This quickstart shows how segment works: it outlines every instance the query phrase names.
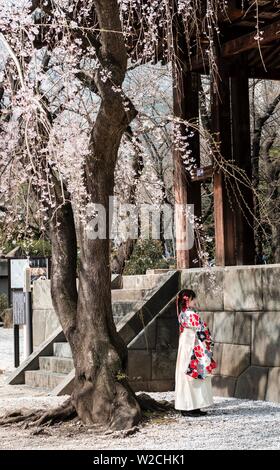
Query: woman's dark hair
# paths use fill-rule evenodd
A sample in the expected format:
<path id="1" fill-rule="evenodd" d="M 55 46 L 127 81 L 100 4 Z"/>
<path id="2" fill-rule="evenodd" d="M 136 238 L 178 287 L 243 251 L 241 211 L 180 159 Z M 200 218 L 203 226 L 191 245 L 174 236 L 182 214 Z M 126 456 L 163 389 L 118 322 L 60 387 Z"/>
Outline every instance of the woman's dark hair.
<path id="1" fill-rule="evenodd" d="M 177 297 L 177 300 L 179 309 L 180 311 L 185 304 L 186 304 L 186 299 L 185 301 L 184 297 L 188 297 L 191 300 L 197 297 L 194 291 L 190 289 L 182 289 L 179 293 Z"/>

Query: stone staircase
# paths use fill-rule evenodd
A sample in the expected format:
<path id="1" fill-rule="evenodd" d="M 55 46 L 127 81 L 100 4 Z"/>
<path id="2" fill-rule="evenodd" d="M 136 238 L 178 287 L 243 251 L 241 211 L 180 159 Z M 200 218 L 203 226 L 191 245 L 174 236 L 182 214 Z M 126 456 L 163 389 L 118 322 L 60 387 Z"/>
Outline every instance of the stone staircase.
<path id="1" fill-rule="evenodd" d="M 122 288 L 112 289 L 112 304 L 113 316 L 118 330 L 127 344 L 133 340 L 143 328 L 143 326 L 138 317 L 146 317 L 146 323 L 152 320 L 166 304 L 178 289 L 178 277 L 176 272 L 164 272 L 166 273 L 141 275 L 133 276 L 122 276 Z M 54 335 L 50 340 L 48 344 L 41 349 L 36 356 L 36 351 L 32 354 L 33 358 L 25 368 L 22 364 L 20 373 L 17 378 L 15 373 L 9 382 L 10 384 L 23 383 L 29 387 L 37 387 L 51 391 L 59 389 L 61 384 L 67 382 L 67 377 L 71 375 L 73 381 L 74 368 L 71 350 L 61 330 L 58 336 Z"/>
<path id="2" fill-rule="evenodd" d="M 25 384 L 30 387 L 38 387 L 46 389 L 55 389 L 67 375 L 71 372 L 74 367 L 71 350 L 69 344 L 66 342 L 59 342 L 57 343 L 53 343 L 53 356 L 43 356 L 39 357 L 39 370 L 31 370 L 25 372 Z"/>

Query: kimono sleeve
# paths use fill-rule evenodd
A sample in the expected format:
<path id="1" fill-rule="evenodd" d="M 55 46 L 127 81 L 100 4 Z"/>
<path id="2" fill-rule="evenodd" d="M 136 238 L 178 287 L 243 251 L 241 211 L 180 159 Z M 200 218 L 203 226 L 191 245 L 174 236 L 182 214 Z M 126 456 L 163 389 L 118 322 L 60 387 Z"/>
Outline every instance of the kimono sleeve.
<path id="1" fill-rule="evenodd" d="M 179 318 L 180 328 L 188 328 L 192 329 L 197 332 L 197 331 L 201 331 L 202 325 L 203 324 L 198 313 L 192 310 L 187 310 L 185 311 L 181 311 Z"/>

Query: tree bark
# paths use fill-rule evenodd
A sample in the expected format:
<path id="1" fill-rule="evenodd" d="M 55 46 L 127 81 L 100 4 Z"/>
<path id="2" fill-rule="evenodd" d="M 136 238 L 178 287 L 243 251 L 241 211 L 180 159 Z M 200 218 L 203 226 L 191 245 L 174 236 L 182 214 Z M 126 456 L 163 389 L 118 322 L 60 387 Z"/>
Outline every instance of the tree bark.
<path id="1" fill-rule="evenodd" d="M 127 358 L 127 349 L 121 338 L 117 333 L 112 314 L 111 297 L 110 247 L 109 232 L 109 196 L 113 196 L 114 178 L 114 171 L 121 138 L 127 127 L 136 114 L 135 110 L 130 103 L 130 111 L 125 110 L 121 93 L 112 89 L 112 81 L 116 87 L 121 87 L 125 75 L 127 62 L 125 47 L 120 25 L 118 5 L 116 0 L 96 1 L 95 3 L 99 26 L 101 31 L 100 36 L 101 47 L 99 53 L 99 59 L 102 66 L 111 73 L 111 81 L 103 81 L 99 71 L 95 74 L 94 78 L 101 100 L 100 108 L 91 134 L 90 153 L 85 166 L 85 182 L 91 203 L 102 204 L 106 212 L 106 239 L 90 239 L 84 227 L 79 228 L 81 240 L 78 294 L 76 288 L 76 231 L 72 209 L 68 203 L 57 211 L 56 219 L 52 225 L 53 255 L 52 292 L 54 304 L 67 339 L 71 347 L 76 372 L 74 390 L 71 397 L 72 404 L 81 420 L 86 424 L 97 424 L 115 429 L 132 428 L 141 418 L 140 406 L 124 374 Z"/>
<path id="2" fill-rule="evenodd" d="M 277 134 L 276 130 L 266 141 L 263 147 L 263 155 L 266 167 L 267 190 L 266 194 L 268 210 L 267 222 L 271 228 L 271 262 L 276 263 L 280 263 L 280 244 L 279 246 L 280 234 L 279 218 L 280 214 L 279 205 L 280 188 L 279 190 L 280 166 L 279 158 L 270 157 L 270 151 L 273 147 Z"/>
<path id="3" fill-rule="evenodd" d="M 263 114 L 258 116 L 254 123 L 254 127 L 252 145 L 252 155 L 251 159 L 252 163 L 252 179 L 253 187 L 257 192 L 259 185 L 260 181 L 259 172 L 259 167 L 261 144 L 261 140 L 263 128 L 267 121 L 273 114 L 280 101 L 280 93 L 274 99 L 267 107 L 267 108 Z M 257 253 L 257 258 L 260 259 L 263 254 L 263 229 L 261 225 L 261 221 L 260 204 L 258 199 L 255 195 L 254 200 L 254 206 L 255 228 L 255 241 Z"/>

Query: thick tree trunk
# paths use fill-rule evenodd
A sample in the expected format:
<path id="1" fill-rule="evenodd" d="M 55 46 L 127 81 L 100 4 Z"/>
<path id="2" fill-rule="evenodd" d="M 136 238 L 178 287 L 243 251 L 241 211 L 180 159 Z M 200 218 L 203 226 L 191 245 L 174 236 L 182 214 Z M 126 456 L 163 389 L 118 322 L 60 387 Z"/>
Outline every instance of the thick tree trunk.
<path id="1" fill-rule="evenodd" d="M 74 217 L 69 207 L 64 206 L 57 211 L 60 225 L 54 223 L 52 227 L 53 253 L 52 293 L 55 306 L 67 339 L 71 347 L 76 372 L 74 389 L 71 399 L 79 417 L 85 424 L 95 424 L 108 426 L 113 429 L 131 428 L 140 420 L 141 412 L 134 393 L 129 386 L 124 373 L 127 357 L 127 349 L 116 330 L 112 314 L 111 297 L 110 247 L 109 230 L 109 196 L 113 196 L 114 180 L 114 171 L 121 139 L 130 122 L 137 114 L 131 104 L 128 110 L 124 108 L 123 96 L 116 88 L 121 86 L 125 75 L 127 63 L 126 52 L 120 24 L 118 5 L 116 0 L 95 0 L 95 4 L 100 30 L 100 42 L 99 59 L 103 68 L 111 73 L 111 79 L 105 82 L 100 72 L 96 72 L 94 78 L 101 100 L 100 108 L 91 134 L 90 153 L 86 160 L 85 169 L 85 183 L 91 203 L 102 205 L 106 212 L 106 239 L 90 239 L 89 234 L 82 222 L 76 221 L 80 237 L 80 261 L 78 295 L 73 277 L 76 270 L 73 249 L 76 257 Z"/>
<path id="2" fill-rule="evenodd" d="M 139 421 L 141 414 L 139 405 L 133 392 L 130 388 L 124 373 L 127 359 L 127 348 L 118 334 L 113 319 L 111 301 L 110 245 L 108 230 L 106 239 L 89 239 L 85 230 L 81 230 L 79 281 L 78 294 L 76 288 L 76 244 L 74 220 L 70 203 L 59 210 L 52 226 L 53 261 L 52 270 L 52 297 L 66 337 L 71 347 L 76 373 L 74 389 L 71 399 L 79 417 L 86 424 L 101 424 L 114 429 L 131 428 Z M 113 189 L 113 169 L 108 166 L 108 155 L 114 163 L 116 155 L 116 142 L 109 135 L 105 144 L 100 133 L 100 143 L 93 144 L 94 153 L 99 157 L 88 161 L 88 172 L 92 171 L 95 176 L 88 182 L 94 202 L 104 205 L 108 217 L 109 199 Z"/>
<path id="3" fill-rule="evenodd" d="M 56 200 L 56 210 L 51 218 L 50 227 L 52 246 L 52 262 L 51 285 L 53 303 L 66 337 L 71 347 L 75 369 L 75 380 L 73 394 L 61 407 L 46 412 L 16 413 L 0 420 L 0 424 L 25 421 L 40 425 L 64 419 L 70 419 L 77 414 L 83 423 L 116 429 L 125 429 L 134 427 L 141 419 L 141 409 L 166 409 L 166 405 L 159 405 L 148 397 L 142 396 L 137 399 L 129 385 L 124 372 L 127 360 L 127 347 L 117 333 L 112 314 L 111 297 L 110 247 L 109 228 L 109 196 L 113 195 L 115 166 L 120 142 L 123 134 L 136 114 L 134 107 L 124 95 L 121 89 L 127 66 L 126 50 L 119 17 L 119 8 L 117 0 L 94 0 L 100 35 L 100 43 L 96 50 L 101 67 L 92 71 L 92 77 L 101 100 L 100 107 L 91 134 L 89 154 L 86 159 L 84 171 L 85 185 L 90 203 L 101 204 L 106 212 L 106 237 L 102 239 L 92 239 L 82 220 L 73 215 L 75 204 L 71 204 L 71 196 L 64 187 L 67 203 L 62 196 L 60 184 L 53 173 L 54 193 Z M 79 234 L 80 264 L 78 290 L 76 285 L 77 267 L 77 234 Z M 107 80 L 103 80 L 105 71 L 111 77 Z"/>
<path id="4" fill-rule="evenodd" d="M 94 143 L 94 153 L 99 158 L 91 159 L 88 163 L 88 173 L 96 175 L 89 183 L 94 201 L 105 206 L 107 217 L 107 235 L 106 239 L 89 240 L 84 232 L 80 264 L 78 305 L 76 330 L 70 341 L 73 352 L 76 371 L 75 389 L 73 395 L 73 401 L 78 414 L 85 423 L 101 423 L 106 424 L 115 429 L 129 428 L 135 425 L 140 419 L 140 408 L 133 393 L 128 384 L 123 372 L 126 364 L 127 350 L 121 339 L 117 334 L 112 314 L 111 299 L 110 245 L 108 221 L 109 197 L 113 191 L 113 167 L 108 165 L 108 156 L 114 162 L 116 158 L 116 144 L 113 138 L 108 135 L 105 143 L 100 133 L 98 138 Z"/>

